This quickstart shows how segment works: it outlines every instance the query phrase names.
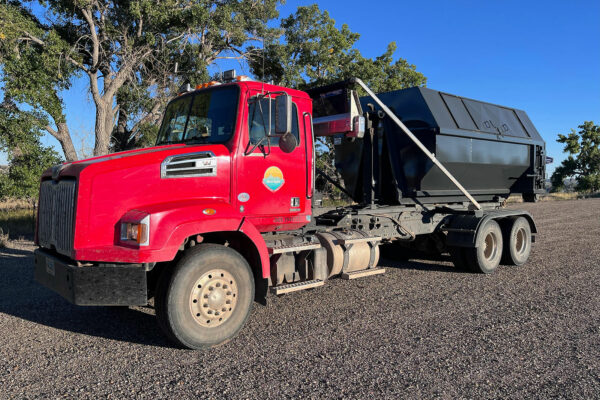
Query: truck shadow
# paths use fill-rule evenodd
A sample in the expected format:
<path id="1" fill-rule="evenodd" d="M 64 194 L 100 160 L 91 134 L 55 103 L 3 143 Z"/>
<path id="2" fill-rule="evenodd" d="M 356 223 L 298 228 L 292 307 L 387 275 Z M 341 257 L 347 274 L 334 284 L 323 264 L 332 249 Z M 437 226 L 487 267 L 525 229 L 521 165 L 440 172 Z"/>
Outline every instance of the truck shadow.
<path id="1" fill-rule="evenodd" d="M 157 324 L 154 314 L 150 308 L 105 307 L 83 307 L 72 305 L 61 297 L 38 284 L 33 280 L 33 254 L 30 250 L 8 249 L 1 249 L 0 254 L 0 275 L 2 279 L 0 283 L 0 312 L 39 325 L 85 335 L 138 344 L 161 347 L 176 348 L 162 334 Z"/>
<path id="2" fill-rule="evenodd" d="M 471 273 L 468 271 L 456 268 L 452 263 L 448 255 L 435 255 L 420 253 L 411 255 L 409 258 L 398 259 L 387 255 L 380 258 L 379 265 L 385 267 L 408 270 L 429 271 L 434 271 L 448 273 L 454 273 L 458 274 Z M 449 265 L 441 263 L 451 263 Z"/>

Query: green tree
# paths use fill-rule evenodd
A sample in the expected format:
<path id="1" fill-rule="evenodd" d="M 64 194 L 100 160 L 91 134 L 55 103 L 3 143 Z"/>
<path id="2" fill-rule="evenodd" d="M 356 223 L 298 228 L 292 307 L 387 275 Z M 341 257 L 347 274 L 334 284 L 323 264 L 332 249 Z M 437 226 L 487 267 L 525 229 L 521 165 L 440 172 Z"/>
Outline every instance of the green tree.
<path id="1" fill-rule="evenodd" d="M 137 86 L 139 96 L 148 100 L 172 86 L 160 84 L 164 81 L 176 82 L 173 72 L 176 63 L 195 77 L 206 75 L 207 66 L 222 58 L 244 59 L 250 55 L 246 43 L 272 34 L 266 23 L 276 17 L 278 0 L 163 0 L 159 2 L 151 0 L 49 0 L 33 2 L 46 12 L 35 13 L 20 1 L 0 0 L 0 63 L 5 95 L 34 109 L 42 110 L 50 122 L 44 129 L 59 140 L 67 160 L 75 160 L 77 156 L 67 127 L 62 94 L 70 88 L 71 78 L 77 75 L 87 78 L 91 97 L 95 106 L 95 155 L 107 154 L 111 138 L 118 117 L 130 131 L 142 120 L 140 127 L 151 122 L 154 117 L 144 119 L 155 106 L 138 107 L 139 103 L 124 104 L 123 116 L 118 115 L 121 107 L 118 94 L 125 85 Z"/>
<path id="2" fill-rule="evenodd" d="M 254 49 L 255 56 L 250 59 L 249 65 L 254 75 L 277 84 L 301 89 L 334 82 L 356 76 L 360 78 L 376 92 L 389 91 L 414 86 L 423 86 L 427 83 L 425 76 L 417 71 L 415 66 L 400 58 L 394 61 L 394 54 L 397 48 L 395 42 L 388 43 L 386 52 L 374 59 L 363 57 L 358 49 L 354 47 L 360 35 L 351 31 L 345 23 L 339 29 L 335 25 L 335 20 L 331 18 L 327 11 L 321 11 L 317 5 L 300 6 L 295 13 L 282 20 L 280 26 L 283 32 L 280 40 L 266 43 L 264 52 L 260 49 Z"/>
<path id="3" fill-rule="evenodd" d="M 556 190 L 563 188 L 565 179 L 570 178 L 575 178 L 577 182 L 576 190 L 591 192 L 600 191 L 600 126 L 596 125 L 591 121 L 587 121 L 578 126 L 579 131 L 572 130 L 568 135 L 559 134 L 557 142 L 564 144 L 564 152 L 568 153 L 568 157 L 556 169 L 551 178 L 553 188 Z"/>
<path id="4" fill-rule="evenodd" d="M 40 176 L 46 169 L 61 162 L 60 156 L 50 147 L 43 146 L 37 141 L 37 145 L 25 153 L 12 157 L 9 161 L 9 166 L 8 173 L 0 176 L 0 198 L 5 198 L 7 197 L 33 200 L 37 199 L 40 182 Z"/>
<path id="5" fill-rule="evenodd" d="M 9 168 L 7 174 L 0 174 L 0 198 L 13 197 L 28 199 L 36 199 L 38 195 L 40 176 L 45 169 L 62 161 L 59 156 L 52 148 L 41 145 L 40 140 L 46 125 L 43 115 L 37 112 L 20 110 L 10 99 L 5 98 L 0 105 L 0 132 L 4 132 L 0 136 L 0 149 L 8 154 Z"/>

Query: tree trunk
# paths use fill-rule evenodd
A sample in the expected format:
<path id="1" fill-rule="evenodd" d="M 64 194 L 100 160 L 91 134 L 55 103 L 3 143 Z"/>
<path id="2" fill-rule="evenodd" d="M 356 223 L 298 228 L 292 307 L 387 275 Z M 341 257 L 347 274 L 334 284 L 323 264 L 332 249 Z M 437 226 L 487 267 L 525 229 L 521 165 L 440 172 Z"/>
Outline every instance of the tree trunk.
<path id="1" fill-rule="evenodd" d="M 129 138 L 130 134 L 129 130 L 127 129 L 128 117 L 128 113 L 126 109 L 121 104 L 118 114 L 116 131 L 112 137 L 113 143 L 113 151 L 122 151 L 129 150 L 130 148 Z"/>
<path id="2" fill-rule="evenodd" d="M 57 131 L 60 138 L 59 141 L 60 142 L 67 161 L 77 161 L 78 157 L 72 141 L 68 127 L 66 123 L 58 123 L 57 126 Z"/>
<path id="3" fill-rule="evenodd" d="M 95 138 L 94 156 L 101 156 L 109 153 L 109 149 L 110 139 L 113 127 L 114 118 L 111 104 L 103 101 L 98 101 L 96 104 Z"/>
<path id="4" fill-rule="evenodd" d="M 73 144 L 67 124 L 63 122 L 64 123 L 58 123 L 56 133 L 54 136 L 60 143 L 65 156 L 66 161 L 69 162 L 78 160 L 77 154 Z"/>

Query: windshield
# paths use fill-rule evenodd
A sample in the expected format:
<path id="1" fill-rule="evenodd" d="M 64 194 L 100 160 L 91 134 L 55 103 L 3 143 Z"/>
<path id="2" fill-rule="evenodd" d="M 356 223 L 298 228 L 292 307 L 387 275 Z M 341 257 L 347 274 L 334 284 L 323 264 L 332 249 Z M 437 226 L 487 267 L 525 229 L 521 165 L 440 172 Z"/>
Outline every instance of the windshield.
<path id="1" fill-rule="evenodd" d="M 210 89 L 183 96 L 171 102 L 166 109 L 163 120 L 157 139 L 157 145 L 177 143 L 195 143 L 208 144 L 225 143 L 232 137 L 235 126 L 239 93 L 238 86 L 226 86 L 228 87 Z"/>

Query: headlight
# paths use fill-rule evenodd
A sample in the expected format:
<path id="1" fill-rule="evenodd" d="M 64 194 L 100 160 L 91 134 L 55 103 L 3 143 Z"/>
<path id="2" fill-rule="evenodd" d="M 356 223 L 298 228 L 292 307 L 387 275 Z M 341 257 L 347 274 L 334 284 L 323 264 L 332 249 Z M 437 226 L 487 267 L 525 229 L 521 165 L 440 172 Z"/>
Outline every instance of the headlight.
<path id="1" fill-rule="evenodd" d="M 120 238 L 122 242 L 136 243 L 141 246 L 147 246 L 149 243 L 150 215 L 137 212 L 130 212 L 122 219 L 121 226 Z M 135 217 L 139 217 L 145 215 L 142 219 L 135 220 Z"/>

